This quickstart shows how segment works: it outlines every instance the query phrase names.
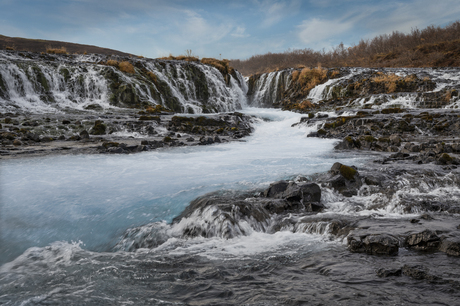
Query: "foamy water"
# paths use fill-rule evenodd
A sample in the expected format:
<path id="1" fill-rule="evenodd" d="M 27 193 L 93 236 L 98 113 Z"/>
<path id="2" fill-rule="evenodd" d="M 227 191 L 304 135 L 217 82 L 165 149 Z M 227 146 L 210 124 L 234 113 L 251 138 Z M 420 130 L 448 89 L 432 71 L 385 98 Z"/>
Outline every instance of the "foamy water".
<path id="1" fill-rule="evenodd" d="M 82 247 L 92 250 L 105 250 L 128 228 L 162 220 L 169 222 L 185 208 L 191 200 L 208 192 L 221 189 L 247 189 L 264 187 L 275 180 L 327 171 L 337 159 L 348 164 L 360 163 L 358 158 L 340 156 L 332 152 L 334 140 L 307 138 L 308 128 L 290 126 L 300 120 L 301 114 L 270 109 L 247 109 L 246 113 L 264 118 L 257 123 L 255 132 L 243 141 L 210 146 L 178 148 L 118 156 L 109 155 L 56 156 L 40 158 L 2 161 L 2 173 L 0 178 L 2 210 L 1 217 L 1 255 L 2 263 L 12 259 L 31 246 L 45 246 L 55 241 L 82 241 Z"/>

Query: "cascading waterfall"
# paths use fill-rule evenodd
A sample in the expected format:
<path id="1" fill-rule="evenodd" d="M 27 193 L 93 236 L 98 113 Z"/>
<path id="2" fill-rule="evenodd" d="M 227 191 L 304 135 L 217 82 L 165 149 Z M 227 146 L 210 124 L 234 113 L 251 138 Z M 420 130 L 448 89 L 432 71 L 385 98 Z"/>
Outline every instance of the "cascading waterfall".
<path id="1" fill-rule="evenodd" d="M 200 113 L 212 113 L 239 110 L 246 102 L 247 87 L 241 75 L 236 71 L 232 74 L 224 75 L 214 67 L 194 62 L 156 60 L 133 58 L 125 59 L 134 64 L 135 74 L 123 72 L 117 68 L 105 64 L 110 58 L 100 55 L 59 56 L 30 54 L 15 54 L 2 51 L 0 55 L 0 111 L 9 112 L 18 110 L 33 113 L 59 112 L 66 108 L 79 110 L 99 108 L 106 109 L 117 107 L 136 107 L 160 104 L 177 112 Z"/>
<path id="2" fill-rule="evenodd" d="M 338 99 L 349 99 L 347 106 L 354 107 L 360 107 L 365 106 L 377 109 L 390 107 L 421 108 L 441 107 L 446 108 L 458 108 L 460 104 L 460 95 L 457 94 L 460 87 L 460 71 L 454 68 L 446 69 L 395 68 L 374 69 L 368 68 L 341 68 L 342 76 L 333 79 L 329 79 L 311 89 L 303 99 L 315 104 L 325 100 Z M 299 87 L 291 82 L 292 69 L 281 71 L 266 73 L 249 78 L 249 103 L 255 106 L 272 107 L 284 99 L 292 96 L 298 99 L 303 93 L 298 91 Z M 359 94 L 355 97 L 349 97 L 348 85 L 354 82 L 365 82 L 380 74 L 394 75 L 404 78 L 415 74 L 421 80 L 427 77 L 436 84 L 435 89 L 418 88 L 416 93 L 412 92 L 366 93 Z M 450 96 L 446 96 L 449 91 L 455 92 Z M 438 102 L 433 104 L 433 100 Z"/>
<path id="3" fill-rule="evenodd" d="M 249 90 L 250 92 L 249 103 L 251 106 L 262 107 L 272 107 L 274 103 L 279 102 L 281 93 L 288 87 L 290 79 L 290 70 L 282 70 L 284 71 L 279 71 L 262 74 L 257 80 L 254 85 L 253 84 Z"/>

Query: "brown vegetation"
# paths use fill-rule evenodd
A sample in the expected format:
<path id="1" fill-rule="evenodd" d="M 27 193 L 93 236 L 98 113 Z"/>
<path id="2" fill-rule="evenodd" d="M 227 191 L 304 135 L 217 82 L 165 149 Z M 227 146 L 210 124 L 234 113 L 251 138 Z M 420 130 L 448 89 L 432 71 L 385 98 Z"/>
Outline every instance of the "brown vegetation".
<path id="1" fill-rule="evenodd" d="M 108 60 L 106 64 L 110 66 L 118 67 L 119 63 L 117 60 Z"/>
<path id="2" fill-rule="evenodd" d="M 201 63 L 207 65 L 212 66 L 219 70 L 222 74 L 232 74 L 234 71 L 233 67 L 229 66 L 229 63 L 230 61 L 226 59 L 222 60 L 218 60 L 213 58 L 202 58 L 201 61 Z"/>
<path id="3" fill-rule="evenodd" d="M 372 77 L 372 81 L 376 83 L 383 83 L 386 89 L 387 94 L 388 93 L 392 93 L 396 91 L 398 83 L 402 81 L 408 83 L 416 81 L 416 76 L 412 75 L 404 77 L 401 77 L 394 74 L 385 74 L 381 72 L 378 72 L 376 77 Z"/>
<path id="4" fill-rule="evenodd" d="M 185 55 L 174 56 L 170 54 L 168 57 L 162 57 L 158 59 L 169 60 L 182 60 L 189 61 L 198 62 L 200 61 L 198 57 L 193 56 L 189 56 Z"/>
<path id="5" fill-rule="evenodd" d="M 152 81 L 156 84 L 157 82 L 157 77 L 153 72 L 149 71 L 148 70 L 147 74 Z"/>
<path id="6" fill-rule="evenodd" d="M 211 66 L 219 70 L 223 75 L 232 74 L 234 73 L 234 68 L 229 65 L 230 61 L 230 60 L 226 59 L 220 60 L 213 58 L 202 58 L 201 60 L 196 56 L 192 55 L 192 51 L 190 50 L 186 50 L 186 54 L 184 55 L 174 56 L 170 54 L 168 57 L 162 57 L 158 59 L 167 60 L 182 60 L 196 62 L 200 62 L 203 64 Z"/>
<path id="7" fill-rule="evenodd" d="M 130 62 L 126 61 L 122 61 L 124 62 L 120 62 L 118 68 L 119 66 L 120 71 L 127 73 L 129 73 L 134 74 L 135 72 L 133 65 Z"/>
<path id="8" fill-rule="evenodd" d="M 408 34 L 395 31 L 391 34 L 380 35 L 372 39 L 362 40 L 357 44 L 347 48 L 341 43 L 330 51 L 315 51 L 311 49 L 291 50 L 281 53 L 269 53 L 261 55 L 255 55 L 246 60 L 232 60 L 230 64 L 244 75 L 273 71 L 286 68 L 303 66 L 311 67 L 320 62 L 326 67 L 344 67 L 348 66 L 357 67 L 409 67 L 460 66 L 460 21 L 457 21 L 443 28 L 434 26 L 430 26 L 422 30 L 414 29 Z"/>
<path id="9" fill-rule="evenodd" d="M 64 47 L 57 48 L 47 47 L 46 49 L 46 53 L 53 54 L 68 54 L 67 49 Z"/>
<path id="10" fill-rule="evenodd" d="M 135 70 L 133 66 L 130 62 L 127 61 L 119 62 L 117 60 L 109 59 L 105 64 L 105 65 L 112 66 L 119 69 L 119 70 L 123 72 L 128 73 L 134 74 L 135 72 Z M 104 64 L 103 62 L 102 64 Z"/>
<path id="11" fill-rule="evenodd" d="M 292 76 L 292 81 L 297 83 L 301 87 L 301 91 L 305 94 L 308 94 L 310 90 L 327 79 L 327 69 L 322 68 L 321 65 L 318 65 L 318 68 L 312 68 L 314 69 L 307 68 L 303 68 L 300 72 L 296 70 Z"/>

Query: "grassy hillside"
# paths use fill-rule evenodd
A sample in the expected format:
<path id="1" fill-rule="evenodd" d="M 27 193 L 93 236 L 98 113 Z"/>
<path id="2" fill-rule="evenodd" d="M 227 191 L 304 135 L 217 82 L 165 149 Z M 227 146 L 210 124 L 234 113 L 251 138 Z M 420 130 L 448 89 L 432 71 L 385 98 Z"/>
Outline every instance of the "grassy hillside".
<path id="1" fill-rule="evenodd" d="M 88 53 L 95 53 L 107 55 L 115 55 L 126 56 L 130 54 L 110 49 L 98 47 L 96 46 L 56 41 L 11 37 L 0 35 L 0 50 L 6 50 L 26 51 L 35 52 L 42 52 L 57 53 L 81 54 Z"/>

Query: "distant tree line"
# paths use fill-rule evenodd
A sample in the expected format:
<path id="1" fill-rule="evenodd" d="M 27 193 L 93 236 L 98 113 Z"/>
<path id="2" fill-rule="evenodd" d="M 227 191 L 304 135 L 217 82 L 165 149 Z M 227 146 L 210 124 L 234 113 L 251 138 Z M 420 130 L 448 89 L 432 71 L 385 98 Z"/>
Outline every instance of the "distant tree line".
<path id="1" fill-rule="evenodd" d="M 249 75 L 288 68 L 305 67 L 314 67 L 319 64 L 325 67 L 415 67 L 460 66 L 460 20 L 443 27 L 431 25 L 424 29 L 413 29 L 407 34 L 396 31 L 390 34 L 385 34 L 369 39 L 363 39 L 356 45 L 346 48 L 342 43 L 328 51 L 315 51 L 311 49 L 288 50 L 282 53 L 270 53 L 259 55 L 255 55 L 246 60 L 232 60 L 230 65 L 245 75 Z"/>

